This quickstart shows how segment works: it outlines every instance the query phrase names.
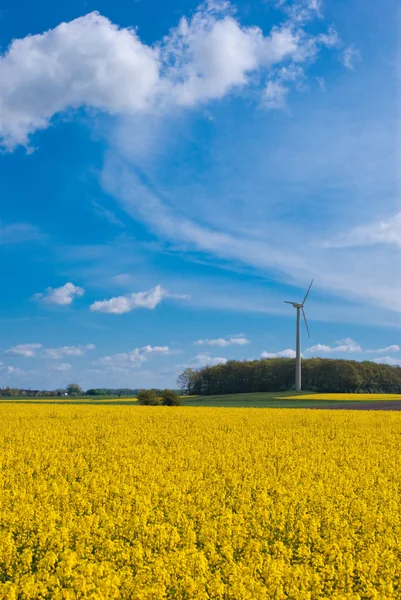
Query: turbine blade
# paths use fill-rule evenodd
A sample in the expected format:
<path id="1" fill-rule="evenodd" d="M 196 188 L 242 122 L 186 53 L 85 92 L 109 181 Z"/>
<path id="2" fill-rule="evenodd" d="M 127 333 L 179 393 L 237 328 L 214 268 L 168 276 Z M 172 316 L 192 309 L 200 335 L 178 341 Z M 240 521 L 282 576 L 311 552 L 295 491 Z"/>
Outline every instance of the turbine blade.
<path id="1" fill-rule="evenodd" d="M 302 312 L 306 328 L 308 335 L 309 339 L 310 338 L 310 334 L 308 324 L 306 318 L 305 312 L 303 306 L 302 308 Z"/>
<path id="2" fill-rule="evenodd" d="M 304 299 L 302 303 L 302 307 L 304 305 L 308 296 L 313 283 L 313 278 L 312 280 L 306 294 Z"/>
<path id="3" fill-rule="evenodd" d="M 282 302 L 287 303 L 292 305 L 295 303 L 288 301 L 284 301 Z"/>

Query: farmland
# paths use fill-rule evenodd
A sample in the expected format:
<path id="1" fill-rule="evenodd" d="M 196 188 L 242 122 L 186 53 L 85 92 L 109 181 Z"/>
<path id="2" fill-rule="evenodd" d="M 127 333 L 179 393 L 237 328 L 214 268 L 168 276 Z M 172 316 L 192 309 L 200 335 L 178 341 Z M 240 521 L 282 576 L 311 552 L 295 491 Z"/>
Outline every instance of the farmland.
<path id="1" fill-rule="evenodd" d="M 294 392 L 285 392 L 275 393 L 264 392 L 260 393 L 236 394 L 198 396 L 182 396 L 183 406 L 194 407 L 259 408 L 303 408 L 326 409 L 324 408 L 391 410 L 401 410 L 401 394 L 317 394 L 305 392 L 299 395 Z M 91 405 L 115 405 L 128 406 L 137 404 L 137 399 L 133 397 L 121 397 L 103 396 L 90 397 L 79 397 L 30 398 L 26 397 L 1 399 L 0 403 L 76 405 L 86 404 Z"/>
<path id="2" fill-rule="evenodd" d="M 401 593 L 401 534 L 400 487 L 401 418 L 396 412 L 373 412 L 191 408 L 123 406 L 36 405 L 0 404 L 0 519 L 0 598 L 136 598 L 144 600 L 173 599 L 316 599 L 399 598 Z"/>

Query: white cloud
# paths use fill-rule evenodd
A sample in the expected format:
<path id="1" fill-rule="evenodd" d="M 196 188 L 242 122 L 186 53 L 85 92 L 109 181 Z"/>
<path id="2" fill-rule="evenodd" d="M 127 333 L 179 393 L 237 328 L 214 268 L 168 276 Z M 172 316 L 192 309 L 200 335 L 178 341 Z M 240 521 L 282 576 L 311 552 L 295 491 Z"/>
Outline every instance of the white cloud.
<path id="1" fill-rule="evenodd" d="M 133 276 L 130 274 L 126 273 L 122 273 L 114 276 L 112 278 L 113 283 L 124 286 L 125 285 L 131 284 L 133 280 Z"/>
<path id="2" fill-rule="evenodd" d="M 71 364 L 67 363 L 60 363 L 62 364 L 57 364 L 52 366 L 52 369 L 58 372 L 65 372 L 71 370 L 72 366 Z"/>
<path id="3" fill-rule="evenodd" d="M 399 345 L 394 344 L 383 348 L 369 350 L 364 351 L 367 353 L 386 353 L 391 352 L 389 353 L 395 352 L 399 352 L 401 349 Z"/>
<path id="4" fill-rule="evenodd" d="M 398 265 L 398 259 L 389 249 L 386 256 L 378 255 L 373 248 L 368 260 L 358 254 L 350 256 L 332 250 L 333 244 L 327 244 L 318 239 L 306 241 L 301 253 L 294 243 L 295 233 L 283 227 L 282 221 L 273 220 L 270 230 L 270 243 L 257 235 L 252 236 L 246 231 L 235 231 L 237 219 L 227 227 L 227 219 L 218 224 L 216 216 L 214 226 L 201 225 L 196 218 L 188 218 L 187 202 L 183 200 L 174 207 L 174 197 L 180 193 L 172 188 L 168 203 L 153 185 L 148 188 L 130 167 L 130 159 L 115 155 L 106 162 L 103 177 L 104 190 L 116 197 L 128 214 L 146 224 L 150 232 L 169 242 L 181 251 L 190 250 L 200 251 L 217 262 L 219 259 L 228 260 L 234 269 L 239 265 L 251 266 L 264 274 L 276 271 L 286 275 L 288 281 L 304 286 L 307 281 L 314 277 L 321 290 L 367 305 L 375 305 L 391 310 L 401 311 L 401 288 L 390 274 Z M 199 203 L 210 205 L 210 214 L 217 214 L 212 210 L 216 202 L 207 200 L 205 196 L 200 196 Z M 255 201 L 255 210 L 261 210 L 261 204 Z M 300 221 L 299 227 L 305 227 Z"/>
<path id="5" fill-rule="evenodd" d="M 159 69 L 157 51 L 141 43 L 133 29 L 120 29 L 98 13 L 94 12 L 67 23 L 62 23 L 52 30 L 36 35 L 13 41 L 0 63 L 0 78 L 2 85 L 0 96 L 0 132 L 6 146 L 11 148 L 17 144 L 26 144 L 30 132 L 47 127 L 52 116 L 71 107 L 90 106 L 113 113 L 145 110 L 159 82 Z"/>
<path id="6" fill-rule="evenodd" d="M 332 352 L 332 347 L 327 345 L 321 344 L 320 343 L 306 349 L 306 352 L 311 353 L 318 353 L 316 354 L 323 353 L 328 353 Z"/>
<path id="7" fill-rule="evenodd" d="M 0 362 L 0 374 L 11 375 L 20 374 L 23 372 L 18 368 L 13 366 L 7 365 L 3 364 L 5 363 Z"/>
<path id="8" fill-rule="evenodd" d="M 39 230 L 35 227 L 29 224 L 23 223 L 16 223 L 5 225 L 0 222 L 0 245 L 7 245 L 23 243 L 23 242 L 39 240 L 43 237 Z M 0 128 L 0 135 L 1 133 L 1 126 Z M 0 112 L 1 114 L 1 107 Z M 1 123 L 1 116 L 0 121 Z"/>
<path id="9" fill-rule="evenodd" d="M 83 356 L 89 350 L 93 350 L 96 346 L 93 344 L 85 344 L 87 345 L 73 346 L 66 346 L 58 348 L 48 348 L 44 350 L 43 355 L 45 357 L 54 359 L 58 360 L 63 358 L 65 356 Z"/>
<path id="10" fill-rule="evenodd" d="M 165 298 L 182 299 L 188 299 L 189 295 L 173 294 L 164 289 L 159 284 L 149 291 L 127 294 L 109 299 L 110 300 L 96 301 L 89 307 L 92 312 L 100 312 L 114 314 L 124 314 L 136 309 L 142 308 L 152 310 Z"/>
<path id="11" fill-rule="evenodd" d="M 368 353 L 366 354 L 396 352 L 400 351 L 401 347 L 395 344 L 383 348 L 363 350 L 361 346 L 354 341 L 353 339 L 348 337 L 337 341 L 335 346 L 331 346 L 322 344 L 317 344 L 306 349 L 306 352 L 317 355 L 321 354 L 340 353 Z"/>
<path id="12" fill-rule="evenodd" d="M 249 340 L 243 336 L 233 336 L 227 339 L 223 338 L 199 340 L 194 344 L 199 345 L 204 345 L 224 347 L 232 345 L 244 345 L 248 344 L 250 340 Z"/>
<path id="13" fill-rule="evenodd" d="M 340 43 L 340 38 L 337 31 L 332 27 L 330 27 L 327 32 L 319 35 L 318 38 L 321 44 L 327 47 L 328 48 L 332 48 L 337 47 Z"/>
<path id="14" fill-rule="evenodd" d="M 220 364 L 225 364 L 227 361 L 227 359 L 223 357 L 211 357 L 209 353 L 202 353 L 195 356 L 189 363 L 190 366 L 195 367 L 214 366 Z"/>
<path id="15" fill-rule="evenodd" d="M 386 244 L 395 246 L 401 249 L 401 211 L 388 219 L 366 225 L 356 227 L 348 233 L 326 243 L 326 246 L 336 248 L 358 246 L 365 246 L 377 244 Z"/>
<path id="16" fill-rule="evenodd" d="M 346 47 L 342 55 L 342 62 L 346 68 L 351 69 L 349 70 L 354 70 L 355 66 L 355 64 L 359 59 L 360 61 L 360 52 L 356 49 L 354 45 L 349 45 L 351 46 Z"/>
<path id="17" fill-rule="evenodd" d="M 267 84 L 264 94 L 263 103 L 267 108 L 272 109 L 281 109 L 285 108 L 286 104 L 286 98 L 289 90 L 279 82 L 269 81 Z"/>
<path id="18" fill-rule="evenodd" d="M 337 341 L 335 346 L 331 346 L 320 344 L 315 345 L 310 347 L 306 349 L 306 352 L 313 354 L 326 353 L 359 353 L 363 352 L 361 346 L 355 342 L 355 341 L 348 337 Z"/>
<path id="19" fill-rule="evenodd" d="M 143 308 L 153 310 L 162 300 L 166 294 L 164 289 L 159 284 L 157 286 L 148 291 L 128 294 L 101 301 L 96 301 L 90 306 L 90 310 L 94 312 L 101 312 L 113 314 L 124 314 L 130 312 L 135 309 Z"/>
<path id="20" fill-rule="evenodd" d="M 20 344 L 13 347 L 5 351 L 5 354 L 21 356 L 26 357 L 32 357 L 36 356 L 38 350 L 42 348 L 42 344 L 38 343 L 33 343 L 31 344 Z"/>
<path id="21" fill-rule="evenodd" d="M 285 350 L 274 353 L 270 353 L 265 351 L 261 353 L 260 358 L 264 359 L 269 358 L 294 358 L 296 357 L 296 353 L 294 350 L 290 349 L 285 349 Z"/>
<path id="22" fill-rule="evenodd" d="M 386 364 L 392 366 L 401 366 L 401 359 L 397 359 L 393 357 L 389 356 L 384 356 L 386 357 L 381 357 L 372 359 L 373 362 L 380 364 Z"/>
<path id="23" fill-rule="evenodd" d="M 76 297 L 81 297 L 84 293 L 84 289 L 78 286 L 75 286 L 73 283 L 69 282 L 64 285 L 58 288 L 54 288 L 48 287 L 45 293 L 39 293 L 34 295 L 34 298 L 42 301 L 49 304 L 62 305 L 70 305 Z"/>
<path id="24" fill-rule="evenodd" d="M 114 212 L 108 209 L 92 198 L 92 206 L 96 215 L 104 218 L 112 224 L 120 227 L 124 226 L 123 222 L 117 216 Z"/>
<path id="25" fill-rule="evenodd" d="M 121 353 L 109 356 L 102 357 L 93 364 L 95 364 L 100 366 L 108 371 L 115 371 L 117 372 L 124 371 L 141 366 L 145 362 L 147 361 L 152 354 L 159 355 L 166 355 L 170 353 L 170 350 L 168 346 L 153 346 L 148 345 L 141 348 L 136 348 L 126 353 Z"/>
<path id="26" fill-rule="evenodd" d="M 173 31 L 167 44 L 163 51 L 170 66 L 167 71 L 168 79 L 172 84 L 172 92 L 178 104 L 189 105 L 213 98 L 221 98 L 231 89 L 236 86 L 242 86 L 246 84 L 248 74 L 258 67 L 258 50 L 262 41 L 261 31 L 257 28 L 241 28 L 237 21 L 228 15 L 221 20 L 214 19 L 210 14 L 199 11 L 190 22 L 184 17 L 177 28 Z"/>
<path id="27" fill-rule="evenodd" d="M 266 37 L 259 27 L 243 27 L 233 15 L 233 11 L 228 2 L 209 2 L 202 5 L 190 19 L 182 18 L 178 25 L 159 43 L 151 47 L 141 42 L 135 30 L 131 28 L 120 28 L 96 12 L 59 25 L 52 30 L 13 41 L 7 51 L 0 59 L 0 138 L 6 148 L 11 149 L 20 144 L 28 145 L 30 134 L 47 126 L 54 115 L 79 107 L 89 107 L 112 114 L 135 115 L 151 112 L 167 111 L 177 105 L 190 106 L 213 99 L 218 99 L 234 90 L 252 83 L 251 75 L 263 70 L 268 78 L 272 66 L 285 61 L 303 62 L 314 60 L 318 47 L 329 43 L 321 36 L 314 37 L 304 33 L 303 24 L 316 9 L 313 3 L 305 6 L 301 18 L 290 17 L 287 23 L 273 29 Z"/>

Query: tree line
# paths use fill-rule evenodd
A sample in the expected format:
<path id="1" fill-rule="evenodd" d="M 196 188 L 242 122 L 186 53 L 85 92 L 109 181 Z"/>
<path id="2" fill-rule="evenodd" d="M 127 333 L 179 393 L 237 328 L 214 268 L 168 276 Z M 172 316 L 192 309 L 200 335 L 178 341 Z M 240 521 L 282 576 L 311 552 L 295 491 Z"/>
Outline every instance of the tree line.
<path id="1" fill-rule="evenodd" d="M 197 370 L 188 368 L 178 377 L 177 384 L 186 393 L 190 395 L 211 395 L 262 392 L 272 392 L 287 391 L 294 388 L 295 368 L 295 359 L 281 358 L 247 361 L 231 360 L 226 363 L 213 366 L 206 366 Z M 401 393 L 401 367 L 367 361 L 359 361 L 340 359 L 311 358 L 302 360 L 302 386 L 304 390 L 326 393 Z"/>
<path id="2" fill-rule="evenodd" d="M 64 388 L 60 388 L 52 390 L 42 390 L 6 387 L 0 389 L 0 397 L 11 398 L 28 398 L 32 397 L 45 398 L 61 397 L 65 396 L 72 397 L 88 397 L 92 398 L 101 397 L 112 397 L 131 398 L 138 397 L 143 388 L 91 388 L 84 391 L 81 386 L 75 383 L 71 383 Z M 170 398 L 169 393 L 177 395 L 177 390 L 162 390 L 157 388 L 153 388 L 145 391 L 153 398 L 160 399 L 166 397 Z M 167 404 L 171 401 L 167 398 Z"/>
<path id="3" fill-rule="evenodd" d="M 83 396 L 97 396 L 130 397 L 136 397 L 141 388 L 92 388 L 84 391 L 81 386 L 75 383 L 71 383 L 64 388 L 59 388 L 51 390 L 30 389 L 5 387 L 0 389 L 0 397 L 38 397 Z"/>

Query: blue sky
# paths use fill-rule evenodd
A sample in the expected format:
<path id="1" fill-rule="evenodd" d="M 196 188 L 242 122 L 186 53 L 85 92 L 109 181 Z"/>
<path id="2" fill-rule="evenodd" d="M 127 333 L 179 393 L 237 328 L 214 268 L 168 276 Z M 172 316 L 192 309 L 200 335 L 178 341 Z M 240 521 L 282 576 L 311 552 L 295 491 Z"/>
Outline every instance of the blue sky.
<path id="1" fill-rule="evenodd" d="M 0 302 L 0 385 L 54 388 L 75 381 L 84 386 L 172 386 L 181 369 L 228 360 L 293 354 L 295 313 L 283 300 L 300 300 L 312 277 L 316 280 L 306 307 L 312 339 L 303 338 L 303 356 L 345 357 L 401 364 L 400 337 L 401 286 L 400 280 L 401 212 L 399 204 L 398 13 L 397 2 L 293 0 L 228 3 L 216 0 L 201 4 L 188 0 L 43 3 L 39 5 L 18 1 L 3 3 L 0 18 L 0 253 L 0 274 L 4 290 Z"/>

